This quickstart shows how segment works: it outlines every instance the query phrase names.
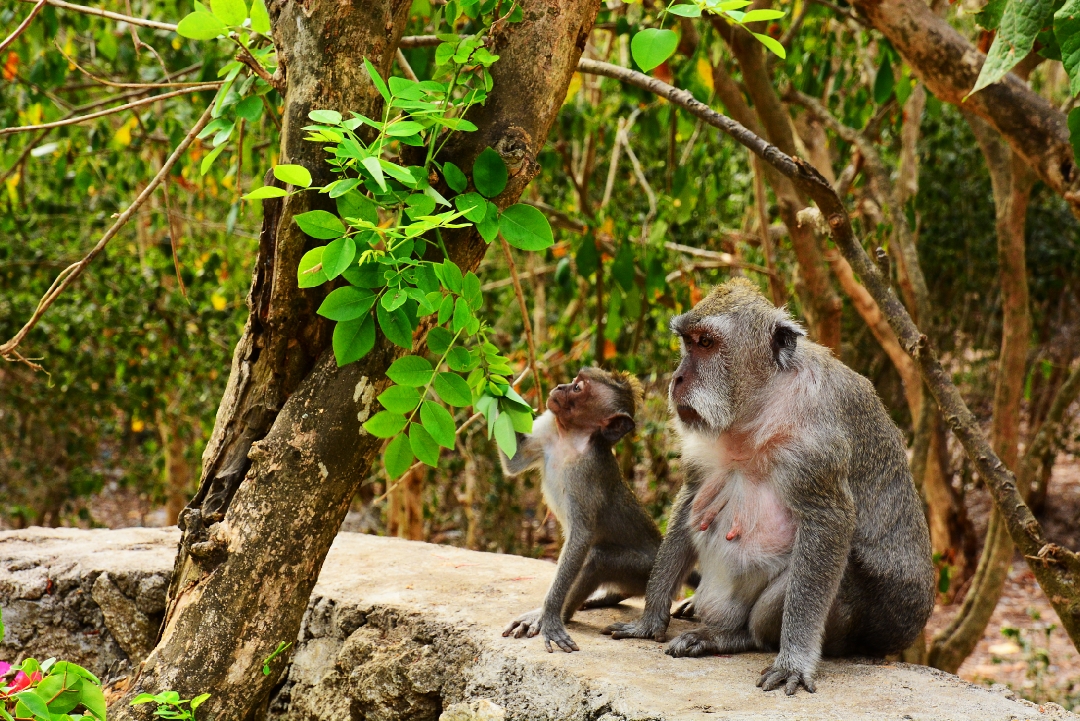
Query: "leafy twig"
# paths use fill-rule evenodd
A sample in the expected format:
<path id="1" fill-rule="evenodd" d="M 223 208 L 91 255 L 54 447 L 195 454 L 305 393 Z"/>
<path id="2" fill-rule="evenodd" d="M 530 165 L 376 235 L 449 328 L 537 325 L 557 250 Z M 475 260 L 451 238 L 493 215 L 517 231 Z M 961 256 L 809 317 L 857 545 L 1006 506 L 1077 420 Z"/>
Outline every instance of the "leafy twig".
<path id="1" fill-rule="evenodd" d="M 85 269 L 165 179 L 175 164 L 210 120 L 213 106 L 210 105 L 169 157 L 155 176 L 125 211 L 118 216 L 117 220 L 85 257 L 65 269 L 57 277 L 48 291 L 42 298 L 31 317 L 15 336 L 0 346 L 0 356 L 10 360 L 25 360 L 15 350 L 57 298 Z"/>
<path id="2" fill-rule="evenodd" d="M 509 245 L 500 233 L 500 243 L 508 264 L 515 292 L 522 314 L 523 326 L 525 331 L 529 356 L 528 360 L 533 372 L 537 393 L 537 401 L 539 409 L 544 406 L 544 395 L 538 368 L 536 362 L 536 354 L 532 328 L 528 312 L 515 263 Z"/>
<path id="3" fill-rule="evenodd" d="M 151 28 L 175 32 L 178 25 L 146 19 L 131 16 L 91 7 L 66 2 L 62 0 L 47 0 L 47 4 L 59 8 L 119 21 Z M 25 2 L 34 2 L 37 0 L 21 0 Z"/>

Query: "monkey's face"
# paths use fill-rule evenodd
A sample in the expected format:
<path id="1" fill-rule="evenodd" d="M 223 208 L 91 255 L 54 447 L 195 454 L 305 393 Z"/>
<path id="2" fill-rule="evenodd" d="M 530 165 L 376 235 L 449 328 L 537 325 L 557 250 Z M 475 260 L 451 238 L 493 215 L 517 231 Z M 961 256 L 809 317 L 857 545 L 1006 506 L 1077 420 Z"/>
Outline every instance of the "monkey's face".
<path id="1" fill-rule="evenodd" d="M 672 319 L 670 328 L 680 338 L 682 358 L 669 387 L 670 408 L 678 430 L 718 435 L 727 430 L 737 419 L 744 408 L 753 404 L 772 377 L 792 367 L 797 339 L 803 332 L 784 311 L 776 308 L 751 284 L 743 279 L 736 279 L 717 288 L 691 311 Z"/>
<path id="2" fill-rule="evenodd" d="M 609 443 L 613 443 L 634 428 L 634 421 L 626 409 L 620 407 L 617 393 L 604 379 L 604 371 L 597 369 L 583 369 L 571 383 L 558 385 L 549 394 L 547 407 L 555 416 L 559 426 L 563 431 L 591 435 L 599 431 Z"/>
<path id="3" fill-rule="evenodd" d="M 681 361 L 673 376 L 669 389 L 670 409 L 678 424 L 687 430 L 720 433 L 730 425 L 733 419 L 731 360 L 721 317 L 694 318 L 688 314 L 674 318 L 670 327 L 680 338 L 682 354 Z"/>

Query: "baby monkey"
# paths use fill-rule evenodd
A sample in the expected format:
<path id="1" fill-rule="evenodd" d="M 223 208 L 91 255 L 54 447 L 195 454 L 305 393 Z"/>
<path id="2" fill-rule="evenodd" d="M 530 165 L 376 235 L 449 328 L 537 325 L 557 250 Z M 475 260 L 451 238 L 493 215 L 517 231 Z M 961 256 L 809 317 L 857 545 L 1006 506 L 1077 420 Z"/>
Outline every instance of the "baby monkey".
<path id="1" fill-rule="evenodd" d="M 616 605 L 626 598 L 643 595 L 662 538 L 659 530 L 622 477 L 612 446 L 635 427 L 634 414 L 642 405 L 643 393 L 639 382 L 631 376 L 595 368 L 583 368 L 572 383 L 557 386 L 548 396 L 548 410 L 534 422 L 532 435 L 518 434 L 518 451 L 512 459 L 499 452 L 506 474 L 513 476 L 535 467 L 541 470 L 543 496 L 559 522 L 565 539 L 554 580 L 541 607 L 513 619 L 503 632 L 502 636 L 531 637 L 542 634 L 549 653 L 553 642 L 565 652 L 580 650 L 564 626 L 578 609 Z"/>

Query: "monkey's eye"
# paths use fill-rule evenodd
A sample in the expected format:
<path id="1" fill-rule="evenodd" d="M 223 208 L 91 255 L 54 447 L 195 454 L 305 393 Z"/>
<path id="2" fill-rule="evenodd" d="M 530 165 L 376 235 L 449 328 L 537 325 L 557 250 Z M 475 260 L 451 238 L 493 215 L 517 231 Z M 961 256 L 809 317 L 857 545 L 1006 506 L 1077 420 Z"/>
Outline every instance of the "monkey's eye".
<path id="1" fill-rule="evenodd" d="M 708 349 L 712 347 L 714 343 L 713 338 L 704 335 L 699 338 L 698 343 L 699 347 L 704 349 Z"/>
<path id="2" fill-rule="evenodd" d="M 580 382 L 575 381 L 573 385 L 571 390 L 575 392 L 579 392 L 581 390 L 581 386 Z"/>

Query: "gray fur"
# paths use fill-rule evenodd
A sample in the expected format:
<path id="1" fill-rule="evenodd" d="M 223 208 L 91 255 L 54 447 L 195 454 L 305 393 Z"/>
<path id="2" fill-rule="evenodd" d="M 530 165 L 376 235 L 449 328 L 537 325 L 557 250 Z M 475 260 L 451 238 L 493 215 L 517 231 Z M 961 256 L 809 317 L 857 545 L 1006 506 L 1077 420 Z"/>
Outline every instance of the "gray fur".
<path id="1" fill-rule="evenodd" d="M 757 683 L 766 690 L 782 687 L 790 695 L 801 685 L 815 691 L 814 675 L 821 654 L 881 656 L 900 652 L 914 641 L 933 609 L 935 580 L 927 524 L 907 463 L 903 439 L 868 380 L 838 361 L 828 350 L 805 339 L 784 311 L 775 309 L 751 284 L 742 281 L 724 285 L 690 312 L 673 320 L 672 328 L 684 338 L 684 359 L 672 382 L 671 401 L 676 427 L 683 438 L 685 476 L 647 591 L 645 614 L 636 622 L 611 626 L 614 637 L 664 638 L 668 623 L 670 591 L 696 559 L 701 562 L 702 586 L 694 601 L 706 625 L 672 640 L 665 650 L 672 656 L 687 656 L 755 650 L 779 652 Z M 771 493 L 795 527 L 789 542 L 777 552 L 754 554 L 755 532 L 761 548 L 784 534 L 740 525 L 758 518 L 769 520 Z M 699 346 L 706 335 L 709 349 Z"/>

